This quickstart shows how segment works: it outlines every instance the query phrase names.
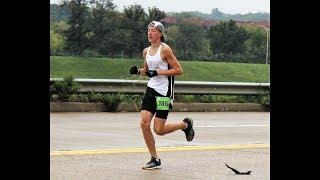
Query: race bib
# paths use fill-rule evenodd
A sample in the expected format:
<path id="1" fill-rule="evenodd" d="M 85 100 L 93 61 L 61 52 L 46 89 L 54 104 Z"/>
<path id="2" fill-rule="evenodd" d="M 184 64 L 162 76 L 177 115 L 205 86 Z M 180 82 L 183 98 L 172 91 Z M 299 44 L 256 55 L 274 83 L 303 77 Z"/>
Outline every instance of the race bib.
<path id="1" fill-rule="evenodd" d="M 157 105 L 156 109 L 159 110 L 169 110 L 169 107 L 171 100 L 169 97 L 156 97 L 156 101 Z"/>

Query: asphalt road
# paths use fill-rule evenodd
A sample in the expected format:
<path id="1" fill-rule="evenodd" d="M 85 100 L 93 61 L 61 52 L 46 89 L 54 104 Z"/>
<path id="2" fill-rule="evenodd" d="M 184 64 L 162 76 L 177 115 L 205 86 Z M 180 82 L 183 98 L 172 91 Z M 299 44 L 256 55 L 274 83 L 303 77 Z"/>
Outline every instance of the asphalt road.
<path id="1" fill-rule="evenodd" d="M 100 112 L 98 113 L 51 113 L 50 122 L 50 179 L 57 179 L 270 179 L 270 166 L 270 114 L 266 112 L 194 112 L 190 113 L 178 112 L 170 112 L 167 122 L 179 122 L 187 115 L 193 117 L 196 135 L 192 142 L 186 142 L 184 134 L 181 130 L 162 136 L 158 136 L 154 133 L 158 154 L 162 161 L 162 169 L 150 171 L 141 170 L 141 166 L 149 160 L 150 156 L 146 150 L 139 124 L 140 113 L 108 113 Z M 232 167 L 242 171 L 252 170 L 251 175 L 235 175 L 231 170 L 227 169 L 224 163 L 228 163 Z"/>

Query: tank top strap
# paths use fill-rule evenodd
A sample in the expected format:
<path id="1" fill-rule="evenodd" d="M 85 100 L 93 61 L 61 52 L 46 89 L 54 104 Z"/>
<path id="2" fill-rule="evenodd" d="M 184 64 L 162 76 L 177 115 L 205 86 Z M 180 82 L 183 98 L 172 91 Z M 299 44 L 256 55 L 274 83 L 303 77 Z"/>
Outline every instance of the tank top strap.
<path id="1" fill-rule="evenodd" d="M 150 45 L 147 49 L 147 53 L 146 56 L 149 56 L 149 50 L 151 46 Z"/>
<path id="2" fill-rule="evenodd" d="M 160 53 L 163 46 L 163 42 L 159 47 L 156 53 L 156 55 L 160 56 Z"/>

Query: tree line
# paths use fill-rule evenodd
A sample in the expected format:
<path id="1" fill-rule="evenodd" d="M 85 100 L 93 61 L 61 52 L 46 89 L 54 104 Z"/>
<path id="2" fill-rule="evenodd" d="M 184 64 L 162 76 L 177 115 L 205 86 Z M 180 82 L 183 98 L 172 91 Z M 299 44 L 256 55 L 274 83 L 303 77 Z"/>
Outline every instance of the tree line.
<path id="1" fill-rule="evenodd" d="M 65 21 L 54 21 L 50 23 L 50 55 L 57 55 L 89 56 L 94 57 L 127 58 L 141 58 L 143 49 L 149 45 L 147 38 L 147 25 L 153 20 L 159 21 L 166 17 L 166 13 L 155 7 L 149 7 L 147 11 L 140 5 L 136 4 L 125 7 L 122 12 L 116 11 L 116 6 L 112 0 L 69 0 L 62 3 L 60 7 L 68 10 L 70 15 Z M 165 25 L 165 41 L 173 50 L 179 60 L 219 61 L 232 62 L 265 63 L 266 51 L 266 32 L 262 28 L 238 26 L 234 20 L 220 21 L 217 25 L 206 28 L 193 23 L 186 18 L 180 17 L 174 25 Z"/>

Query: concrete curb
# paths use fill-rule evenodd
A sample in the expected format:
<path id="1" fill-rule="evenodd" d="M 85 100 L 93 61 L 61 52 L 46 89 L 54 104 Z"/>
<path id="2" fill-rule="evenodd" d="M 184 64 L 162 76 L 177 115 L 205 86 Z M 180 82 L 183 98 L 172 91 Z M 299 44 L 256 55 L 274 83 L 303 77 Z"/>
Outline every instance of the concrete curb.
<path id="1" fill-rule="evenodd" d="M 233 112 L 236 111 L 266 111 L 265 106 L 260 104 L 254 103 L 174 103 L 174 108 L 170 111 L 175 112 L 205 112 L 228 111 Z M 103 103 L 93 103 L 71 102 L 50 102 L 50 112 L 107 112 L 109 111 Z M 130 103 L 126 104 L 124 103 L 120 103 L 117 108 L 117 112 L 140 112 L 141 104 L 135 103 Z"/>
<path id="2" fill-rule="evenodd" d="M 91 103 L 73 102 L 50 102 L 50 112 L 92 112 L 103 112 L 108 111 L 104 104 L 102 103 Z"/>

